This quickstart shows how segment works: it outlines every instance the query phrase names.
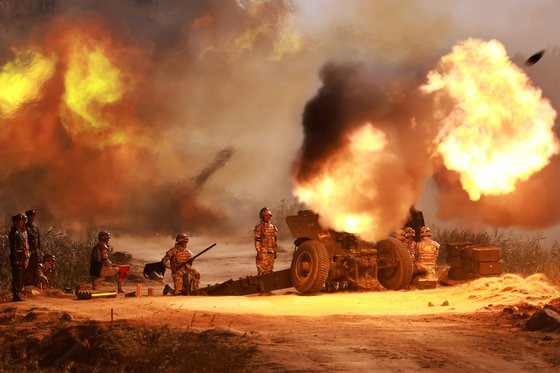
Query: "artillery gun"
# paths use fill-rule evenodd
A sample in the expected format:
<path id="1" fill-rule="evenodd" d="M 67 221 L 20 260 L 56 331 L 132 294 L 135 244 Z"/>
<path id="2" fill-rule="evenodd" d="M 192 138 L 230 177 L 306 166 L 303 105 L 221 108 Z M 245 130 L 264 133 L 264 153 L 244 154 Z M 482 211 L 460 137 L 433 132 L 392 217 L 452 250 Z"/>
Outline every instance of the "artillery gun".
<path id="1" fill-rule="evenodd" d="M 323 287 L 328 291 L 334 291 L 347 289 L 364 290 L 374 290 L 383 287 L 387 289 L 396 290 L 407 287 L 411 282 L 413 271 L 413 265 L 412 258 L 407 249 L 397 239 L 389 237 L 375 243 L 364 241 L 352 234 L 323 229 L 318 222 L 318 215 L 310 211 L 301 211 L 296 215 L 287 217 L 286 222 L 294 238 L 295 249 L 290 270 L 292 285 L 300 292 L 306 294 L 319 292 Z"/>
<path id="2" fill-rule="evenodd" d="M 317 214 L 306 209 L 285 219 L 294 239 L 294 251 L 290 268 L 258 276 L 249 276 L 235 280 L 230 280 L 193 291 L 189 294 L 218 295 L 243 295 L 294 287 L 302 294 L 312 294 L 325 290 L 330 292 L 344 290 L 374 290 L 383 288 L 394 290 L 405 288 L 410 284 L 413 272 L 412 258 L 407 249 L 397 239 L 389 237 L 377 242 L 366 242 L 352 234 L 338 232 L 322 228 L 319 223 Z"/>

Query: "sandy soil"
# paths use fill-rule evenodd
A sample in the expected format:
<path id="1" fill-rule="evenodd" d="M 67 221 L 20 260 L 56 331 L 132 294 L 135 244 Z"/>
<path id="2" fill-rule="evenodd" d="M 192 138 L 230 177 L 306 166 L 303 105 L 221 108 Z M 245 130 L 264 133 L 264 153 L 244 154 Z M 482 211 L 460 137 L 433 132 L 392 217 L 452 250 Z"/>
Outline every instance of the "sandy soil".
<path id="1" fill-rule="evenodd" d="M 109 322 L 111 309 L 116 313 L 115 320 L 125 320 L 152 327 L 167 325 L 181 329 L 202 330 L 221 328 L 249 338 L 258 348 L 247 369 L 265 371 L 401 371 L 425 368 L 438 371 L 458 370 L 495 371 L 557 371 L 560 366 L 560 333 L 525 332 L 522 328 L 530 311 L 560 296 L 560 292 L 538 274 L 525 279 L 515 275 L 505 275 L 499 278 L 487 278 L 456 286 L 420 291 L 395 291 L 360 293 L 324 294 L 313 296 L 303 296 L 284 291 L 268 296 L 218 297 L 154 297 L 103 299 L 80 301 L 69 295 L 57 297 L 32 296 L 26 302 L 0 304 L 0 311 L 13 306 L 21 315 L 34 307 L 59 314 L 66 311 L 77 321 L 93 320 Z M 501 311 L 508 305 L 518 305 L 528 311 L 509 316 Z"/>

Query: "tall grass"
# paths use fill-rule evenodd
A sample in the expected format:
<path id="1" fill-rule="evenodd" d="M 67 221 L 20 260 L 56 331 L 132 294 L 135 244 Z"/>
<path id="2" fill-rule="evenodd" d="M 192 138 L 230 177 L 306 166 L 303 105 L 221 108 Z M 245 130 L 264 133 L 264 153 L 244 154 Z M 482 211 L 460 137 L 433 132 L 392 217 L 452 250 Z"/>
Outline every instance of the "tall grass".
<path id="1" fill-rule="evenodd" d="M 77 240 L 72 237 L 62 229 L 55 228 L 48 231 L 41 231 L 41 237 L 42 249 L 40 255 L 40 260 L 45 253 L 54 254 L 56 258 L 58 276 L 54 278 L 51 285 L 56 288 L 73 287 L 79 283 L 89 279 L 89 267 L 91 248 L 96 242 L 92 239 L 88 239 L 84 241 Z M 11 226 L 5 224 L 0 230 L 0 240 L 2 249 L 0 251 L 0 289 L 4 291 L 11 289 L 11 267 L 9 257 L 9 245 L 8 236 Z"/>
<path id="2" fill-rule="evenodd" d="M 539 235 L 529 236 L 523 236 L 508 232 L 503 232 L 497 229 L 490 233 L 486 232 L 475 233 L 464 228 L 446 229 L 442 229 L 434 227 L 434 239 L 441 244 L 440 255 L 437 261 L 442 263 L 446 262 L 446 243 L 453 242 L 468 241 L 479 244 L 491 246 L 496 246 L 501 248 L 501 255 L 504 267 L 504 272 L 513 273 L 525 276 L 536 273 L 544 273 L 553 284 L 560 285 L 560 245 L 555 241 L 549 246 L 544 246 L 544 237 Z"/>

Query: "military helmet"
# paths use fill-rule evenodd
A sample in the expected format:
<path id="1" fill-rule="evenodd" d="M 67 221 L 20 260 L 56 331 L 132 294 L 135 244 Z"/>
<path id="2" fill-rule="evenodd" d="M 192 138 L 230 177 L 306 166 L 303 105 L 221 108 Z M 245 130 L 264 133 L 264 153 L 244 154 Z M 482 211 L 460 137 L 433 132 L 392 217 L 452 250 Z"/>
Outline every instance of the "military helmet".
<path id="1" fill-rule="evenodd" d="M 25 214 L 28 218 L 29 217 L 36 214 L 35 210 L 31 209 L 26 211 L 25 210 Z"/>
<path id="2" fill-rule="evenodd" d="M 272 216 L 272 214 L 271 210 L 266 207 L 264 207 L 260 210 L 259 214 L 259 218 L 262 220 L 264 216 L 268 214 Z"/>
<path id="3" fill-rule="evenodd" d="M 98 239 L 101 240 L 106 240 L 110 238 L 111 238 L 111 234 L 109 232 L 105 231 L 100 231 L 98 234 Z"/>
<path id="4" fill-rule="evenodd" d="M 189 240 L 188 235 L 185 233 L 181 233 L 176 236 L 176 243 L 188 242 Z"/>
<path id="5" fill-rule="evenodd" d="M 14 223 L 20 220 L 25 220 L 28 218 L 24 215 L 25 214 L 19 213 L 17 214 L 13 216 L 12 215 L 12 220 Z"/>
<path id="6" fill-rule="evenodd" d="M 398 239 L 402 241 L 403 240 L 405 239 L 405 231 L 403 229 L 399 229 L 395 231 L 390 235 L 393 237 Z"/>
<path id="7" fill-rule="evenodd" d="M 432 233 L 430 228 L 425 226 L 420 229 L 420 236 L 423 237 L 428 236 L 432 236 Z"/>
<path id="8" fill-rule="evenodd" d="M 50 260 L 52 260 L 54 263 L 56 260 L 56 259 L 54 255 L 52 254 L 45 254 L 43 257 L 43 262 Z"/>
<path id="9" fill-rule="evenodd" d="M 405 237 L 407 238 L 414 237 L 415 235 L 415 230 L 413 228 L 409 227 L 405 227 L 404 229 Z"/>

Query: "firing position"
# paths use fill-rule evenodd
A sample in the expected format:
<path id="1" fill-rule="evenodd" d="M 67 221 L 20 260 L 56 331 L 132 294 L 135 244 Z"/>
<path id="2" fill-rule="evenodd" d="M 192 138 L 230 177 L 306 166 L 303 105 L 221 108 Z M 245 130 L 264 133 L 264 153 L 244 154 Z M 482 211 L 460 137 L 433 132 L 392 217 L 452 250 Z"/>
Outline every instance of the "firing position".
<path id="1" fill-rule="evenodd" d="M 192 261 L 193 255 L 191 251 L 186 248 L 189 240 L 188 236 L 184 233 L 177 234 L 175 246 L 168 250 L 162 260 L 162 262 L 166 268 L 170 268 L 172 272 L 172 276 L 174 284 L 174 289 L 171 289 L 167 284 L 164 290 L 164 295 L 171 293 L 175 295 L 188 293 L 190 291 L 198 289 L 200 281 L 200 275 L 199 271 L 192 267 Z"/>
<path id="2" fill-rule="evenodd" d="M 122 285 L 122 280 L 120 279 L 118 266 L 113 264 L 109 258 L 109 256 L 111 249 L 109 245 L 109 241 L 111 237 L 110 233 L 102 230 L 98 235 L 98 243 L 92 248 L 91 257 L 90 274 L 92 277 L 92 289 L 95 290 L 102 286 L 102 284 L 106 277 L 111 276 L 116 276 L 116 279 L 118 292 L 124 292 Z"/>
<path id="3" fill-rule="evenodd" d="M 432 233 L 430 228 L 425 226 L 420 229 L 420 234 L 421 240 L 416 245 L 416 256 L 414 272 L 417 274 L 419 279 L 436 280 L 436 262 L 439 252 L 440 244 L 432 240 Z"/>
<path id="4" fill-rule="evenodd" d="M 12 270 L 12 285 L 13 301 L 21 301 L 25 300 L 21 297 L 21 293 L 23 290 L 25 273 L 29 263 L 30 253 L 28 244 L 28 240 L 26 228 L 25 229 L 26 218 L 24 214 L 18 214 L 12 217 L 13 226 L 9 234 L 10 258 Z"/>
<path id="5" fill-rule="evenodd" d="M 254 230 L 254 234 L 255 248 L 257 252 L 256 259 L 256 264 L 258 275 L 272 272 L 274 268 L 274 261 L 277 256 L 277 251 L 278 247 L 277 238 L 278 228 L 271 223 L 272 213 L 268 208 L 265 207 L 260 210 L 259 215 L 260 221 Z"/>

